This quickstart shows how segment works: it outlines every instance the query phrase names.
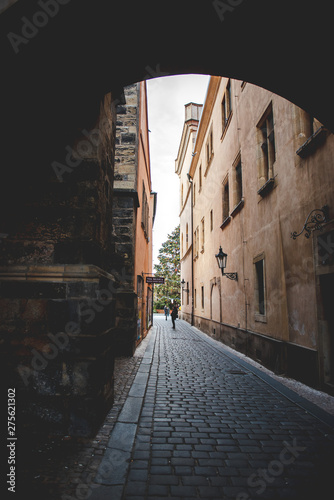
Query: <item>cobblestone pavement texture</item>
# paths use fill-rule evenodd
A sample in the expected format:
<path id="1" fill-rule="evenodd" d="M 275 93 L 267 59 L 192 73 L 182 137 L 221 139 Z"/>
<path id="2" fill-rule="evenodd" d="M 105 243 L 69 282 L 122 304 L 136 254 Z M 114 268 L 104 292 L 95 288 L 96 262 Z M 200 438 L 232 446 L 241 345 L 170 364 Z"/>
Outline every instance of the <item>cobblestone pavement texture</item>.
<path id="1" fill-rule="evenodd" d="M 147 337 L 137 349 L 134 358 L 124 357 L 115 359 L 115 397 L 114 404 L 103 424 L 94 438 L 75 438 L 40 435 L 27 436 L 20 444 L 20 484 L 24 485 L 24 498 L 28 498 L 30 493 L 32 500 L 85 500 L 89 498 L 91 491 L 91 484 L 105 452 L 108 441 L 132 385 L 141 362 L 147 343 Z"/>
<path id="2" fill-rule="evenodd" d="M 56 452 L 46 465 L 44 475 L 35 478 L 35 498 L 110 500 L 138 500 L 166 498 L 179 499 L 298 499 L 330 499 L 333 493 L 334 427 L 322 420 L 323 415 L 305 406 L 300 398 L 286 397 L 270 379 L 261 377 L 254 368 L 232 356 L 222 347 L 218 348 L 213 341 L 183 321 L 177 321 L 175 330 L 162 317 L 154 317 L 155 326 L 134 357 L 125 361 L 118 360 L 116 402 L 96 437 L 73 445 L 70 441 L 67 455 L 60 444 L 61 458 Z"/>

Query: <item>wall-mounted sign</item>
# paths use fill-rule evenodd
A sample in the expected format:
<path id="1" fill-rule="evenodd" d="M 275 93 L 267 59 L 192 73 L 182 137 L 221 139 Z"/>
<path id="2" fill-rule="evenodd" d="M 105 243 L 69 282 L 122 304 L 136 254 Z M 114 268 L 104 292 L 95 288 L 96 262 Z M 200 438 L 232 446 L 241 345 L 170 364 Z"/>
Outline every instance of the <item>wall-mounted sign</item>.
<path id="1" fill-rule="evenodd" d="M 164 284 L 165 282 L 165 278 L 163 277 L 152 276 L 150 277 L 146 277 L 146 283 L 153 284 Z"/>

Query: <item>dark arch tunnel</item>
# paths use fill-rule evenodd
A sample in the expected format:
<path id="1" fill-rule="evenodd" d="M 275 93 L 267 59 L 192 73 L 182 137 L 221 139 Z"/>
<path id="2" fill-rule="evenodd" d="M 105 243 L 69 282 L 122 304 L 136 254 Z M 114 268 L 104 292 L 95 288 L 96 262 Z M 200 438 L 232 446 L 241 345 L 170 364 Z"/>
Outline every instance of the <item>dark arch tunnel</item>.
<path id="1" fill-rule="evenodd" d="M 52 161 L 64 158 L 65 148 L 73 143 L 82 130 L 94 128 L 103 97 L 110 91 L 114 100 L 121 99 L 123 87 L 142 80 L 165 75 L 195 73 L 228 76 L 256 84 L 289 99 L 315 116 L 328 128 L 334 131 L 332 82 L 329 50 L 331 39 L 331 6 L 323 0 L 317 2 L 296 0 L 292 10 L 290 1 L 244 0 L 172 0 L 168 2 L 107 0 L 19 0 L 0 15 L 1 45 L 0 142 L 1 173 L 0 184 L 0 235 L 9 236 L 6 241 L 0 241 L 0 261 L 14 268 L 19 263 L 36 262 L 62 264 L 92 264 L 108 272 L 111 259 L 110 213 L 102 208 L 112 206 L 95 203 L 89 214 L 95 212 L 91 227 L 98 220 L 90 234 L 82 236 L 80 229 L 85 226 L 85 197 L 90 185 L 74 209 L 78 227 L 70 218 L 75 189 L 75 177 L 68 183 L 53 182 L 53 191 L 48 190 Z M 61 331 L 68 318 L 72 318 L 72 305 L 58 317 L 58 284 L 47 283 L 45 307 L 52 307 L 45 315 L 56 330 Z M 20 303 L 26 300 L 26 288 L 18 289 L 15 281 L 5 284 L 4 291 Z M 33 283 L 29 283 L 32 308 L 39 299 L 40 289 L 36 291 Z M 27 219 L 21 223 L 25 230 L 20 235 L 20 221 L 25 210 Z M 63 229 L 70 219 L 68 234 Z M 67 308 L 67 297 L 65 289 L 63 301 Z M 97 226 L 101 239 L 96 243 Z M 48 205 L 50 193 L 56 197 Z M 51 233 L 54 241 L 47 245 Z M 55 235 L 54 226 L 60 230 Z"/>
<path id="2" fill-rule="evenodd" d="M 244 0 L 172 0 L 168 2 L 104 0 L 19 0 L 0 16 L 2 67 L 0 105 L 1 109 L 2 199 L 11 200 L 19 193 L 19 185 L 25 186 L 25 177 L 35 175 L 36 179 L 60 150 L 70 143 L 76 132 L 93 124 L 103 95 L 110 91 L 116 99 L 125 85 L 157 76 L 187 73 L 196 73 L 227 76 L 247 81 L 268 89 L 292 101 L 314 115 L 330 129 L 334 131 L 332 77 L 329 50 L 331 42 L 331 5 L 324 1 L 290 1 Z M 44 12 L 44 16 L 36 17 L 38 12 Z"/>

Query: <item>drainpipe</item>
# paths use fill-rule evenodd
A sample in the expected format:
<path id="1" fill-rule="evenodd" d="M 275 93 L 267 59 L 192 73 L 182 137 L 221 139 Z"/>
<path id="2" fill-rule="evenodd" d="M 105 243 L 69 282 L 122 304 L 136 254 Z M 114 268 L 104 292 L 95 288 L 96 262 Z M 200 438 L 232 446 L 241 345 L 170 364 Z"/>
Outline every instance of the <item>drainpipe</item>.
<path id="1" fill-rule="evenodd" d="M 190 200 L 191 206 L 191 288 L 192 292 L 191 299 L 191 324 L 193 327 L 194 323 L 194 257 L 193 236 L 193 180 L 189 173 L 187 173 L 188 180 L 190 184 L 191 194 L 191 202 Z"/>

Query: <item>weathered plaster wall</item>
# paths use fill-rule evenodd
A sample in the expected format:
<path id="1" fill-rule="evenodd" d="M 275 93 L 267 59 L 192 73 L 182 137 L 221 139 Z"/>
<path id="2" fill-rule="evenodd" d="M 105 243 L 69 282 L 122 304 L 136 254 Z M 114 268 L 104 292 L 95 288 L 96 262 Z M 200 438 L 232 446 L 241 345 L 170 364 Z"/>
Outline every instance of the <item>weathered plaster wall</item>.
<path id="1" fill-rule="evenodd" d="M 321 289 L 317 275 L 326 269 L 316 271 L 317 251 L 312 241 L 320 233 L 314 233 L 309 241 L 303 235 L 295 240 L 291 239 L 291 232 L 300 231 L 310 211 L 328 205 L 330 209 L 329 216 L 333 218 L 334 194 L 333 164 L 334 160 L 334 137 L 326 131 L 321 132 L 319 144 L 313 141 L 313 150 L 303 157 L 295 153 L 312 133 L 307 128 L 308 115 L 291 103 L 268 91 L 236 80 L 231 80 L 231 92 L 232 112 L 223 131 L 222 104 L 229 80 L 212 76 L 195 146 L 197 153 L 193 158 L 190 171 L 193 177 L 194 193 L 194 232 L 199 228 L 199 246 L 194 259 L 194 287 L 196 291 L 195 322 L 211 334 L 219 335 L 222 340 L 240 349 L 269 366 L 316 384 L 322 376 L 319 369 L 323 356 L 328 357 L 319 338 L 319 312 L 321 308 Z M 259 123 L 271 105 L 273 111 L 276 155 L 273 167 L 272 189 L 262 196 L 257 192 L 264 182 L 260 177 L 262 150 L 259 140 Z M 219 311 L 213 311 L 220 305 L 217 296 L 213 302 L 212 283 L 221 276 L 215 257 L 220 245 L 228 255 L 226 272 L 238 272 L 238 281 L 231 281 L 223 276 L 221 280 L 221 325 L 213 320 L 219 318 Z M 264 258 L 265 268 L 264 282 L 265 314 L 259 314 L 255 262 L 260 257 Z M 242 202 L 238 207 L 235 173 L 239 153 L 242 167 Z M 229 202 L 228 212 L 224 215 L 224 187 L 228 182 Z M 189 269 L 183 266 L 184 279 L 190 281 Z M 212 137 L 212 153 L 209 163 L 207 149 Z M 185 211 L 181 216 L 181 228 L 187 219 Z M 204 287 L 204 305 L 200 299 L 201 288 Z M 323 337 L 328 346 L 329 333 Z M 202 221 L 204 221 L 204 243 L 202 232 Z M 203 174 L 200 183 L 200 165 Z M 189 315 L 189 307 L 183 310 Z M 327 273 L 333 272 L 329 265 Z"/>

